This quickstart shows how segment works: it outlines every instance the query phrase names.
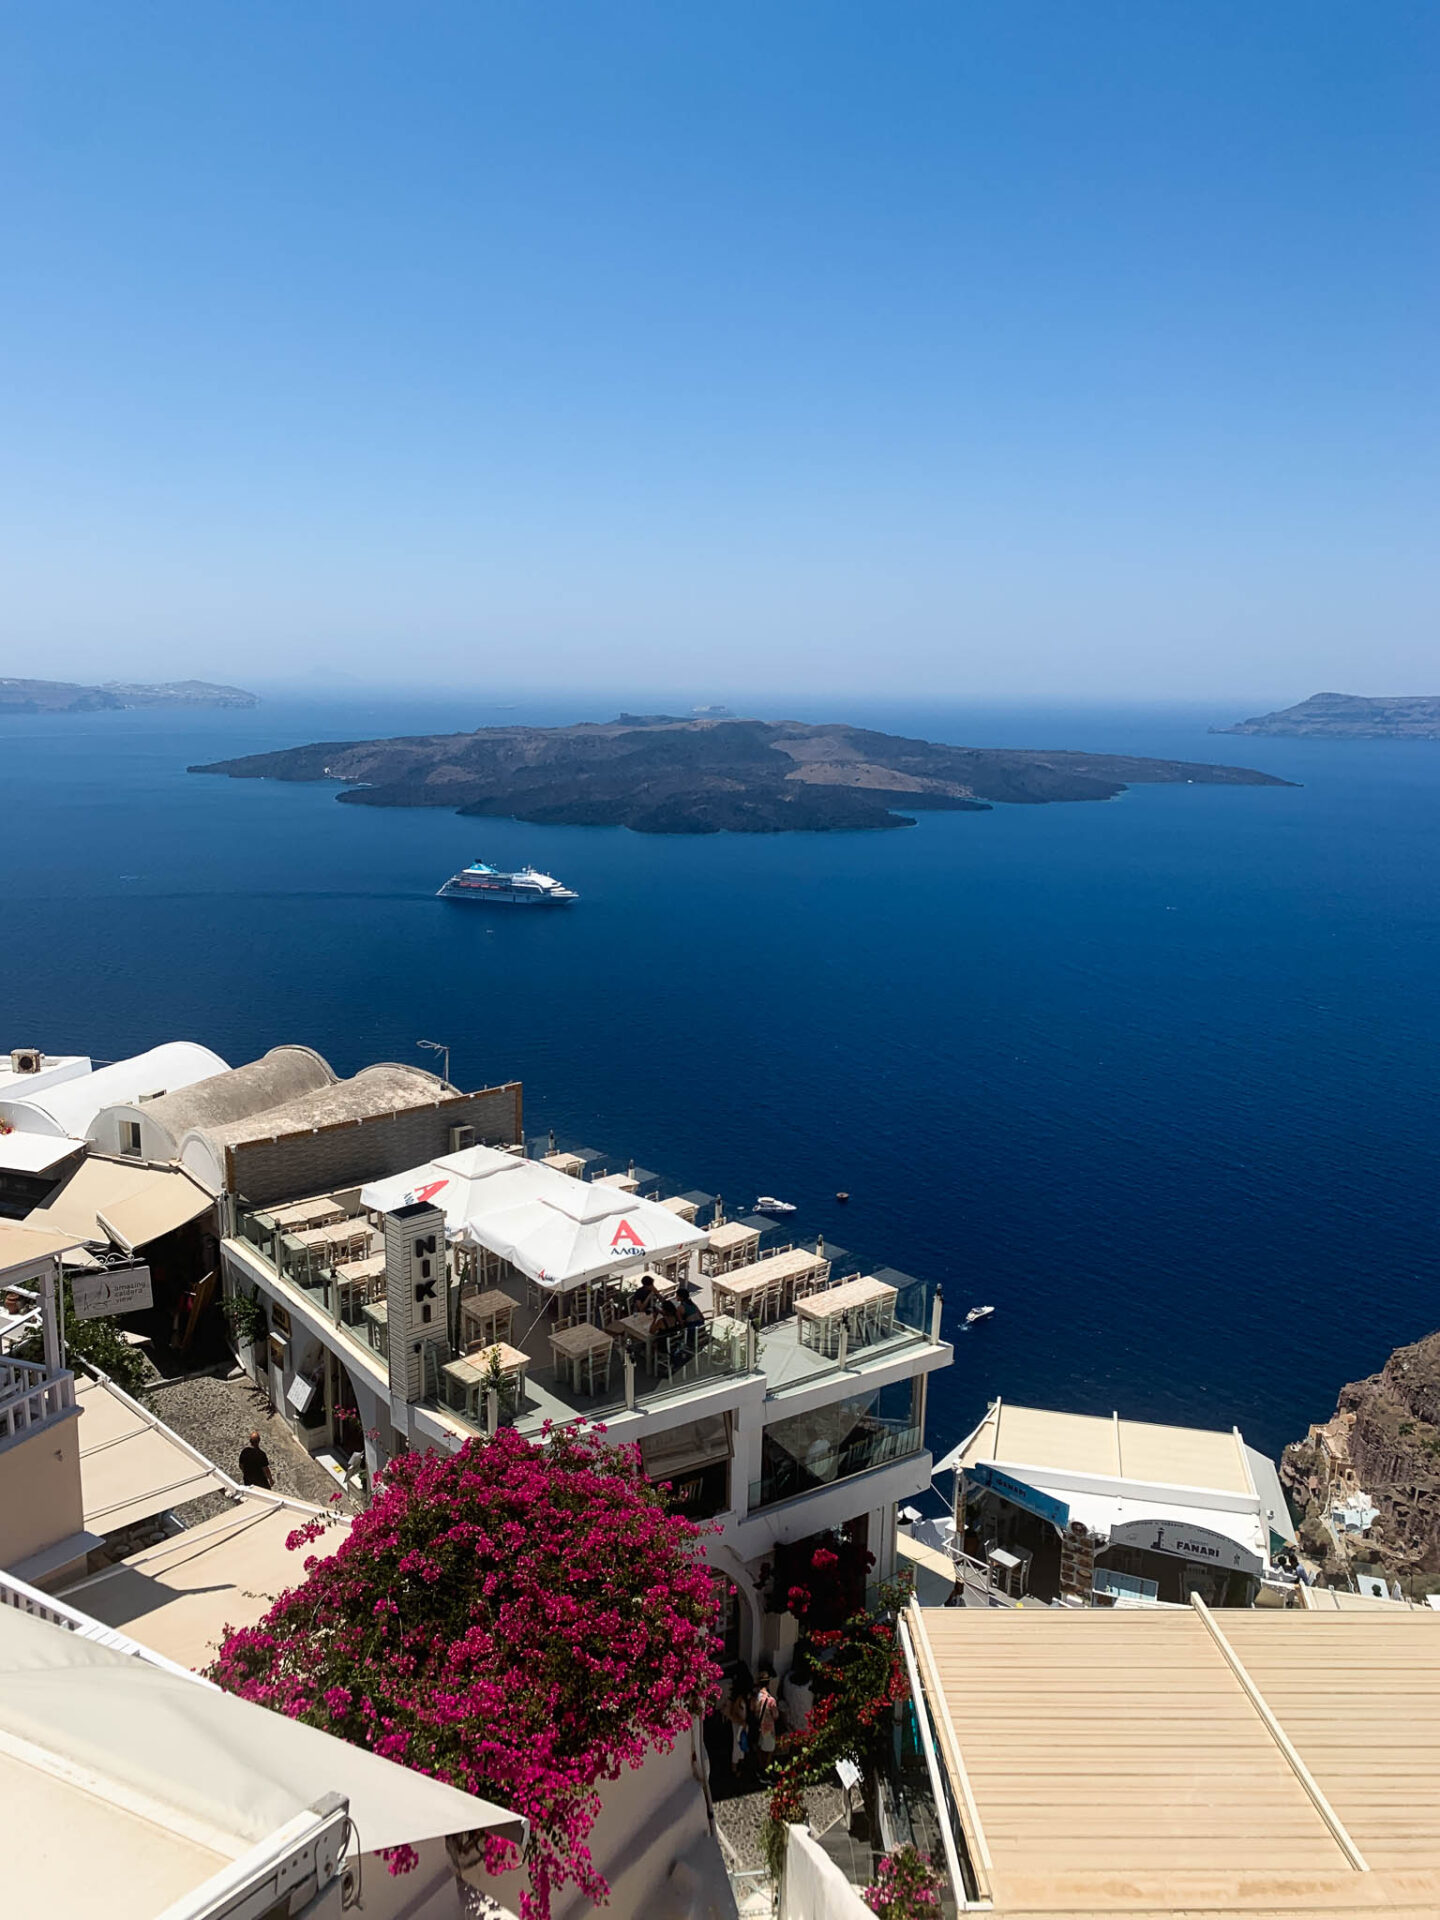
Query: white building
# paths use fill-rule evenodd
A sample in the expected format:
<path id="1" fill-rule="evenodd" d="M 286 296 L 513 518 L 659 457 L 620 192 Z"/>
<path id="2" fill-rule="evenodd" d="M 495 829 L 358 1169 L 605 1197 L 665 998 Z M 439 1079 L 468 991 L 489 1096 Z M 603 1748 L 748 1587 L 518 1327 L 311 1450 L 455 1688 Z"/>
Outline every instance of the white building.
<path id="1" fill-rule="evenodd" d="M 102 1109 L 122 1103 L 131 1105 L 156 1098 L 228 1070 L 227 1062 L 212 1050 L 190 1041 L 164 1043 L 146 1052 L 99 1068 L 53 1078 L 12 1075 L 9 1084 L 0 1083 L 0 1123 L 20 1132 L 82 1142 Z"/>
<path id="2" fill-rule="evenodd" d="M 99 1152 L 157 1162 L 179 1162 L 185 1137 L 192 1129 L 224 1124 L 267 1111 L 335 1082 L 336 1076 L 324 1058 L 308 1047 L 284 1045 L 270 1049 L 263 1057 L 236 1068 L 213 1072 L 192 1081 L 178 1081 L 164 1093 L 130 1097 L 113 1090 L 87 1130 L 87 1139 Z"/>
<path id="3" fill-rule="evenodd" d="M 996 1398 L 975 1430 L 936 1469 L 956 1474 L 956 1543 L 987 1565 L 996 1585 L 1012 1597 L 1107 1599 L 1183 1603 L 1196 1593 L 1211 1604 L 1249 1604 L 1272 1576 L 1274 1555 L 1294 1543 L 1294 1530 L 1274 1464 L 1245 1442 L 1238 1429 L 1206 1430 L 1016 1406 Z"/>
<path id="4" fill-rule="evenodd" d="M 841 1276 L 820 1247 L 759 1253 L 754 1231 L 713 1255 L 707 1234 L 672 1208 L 505 1153 L 475 1147 L 361 1189 L 309 1196 L 269 1210 L 239 1209 L 221 1251 L 227 1292 L 259 1298 L 267 1314 L 268 1336 L 241 1357 L 313 1450 L 363 1448 L 372 1473 L 399 1448 L 457 1447 L 497 1416 L 536 1436 L 547 1420 L 602 1419 L 612 1442 L 638 1442 L 651 1476 L 667 1478 L 687 1514 L 719 1523 L 705 1550 L 737 1588 L 728 1647 L 755 1665 L 767 1654 L 783 1673 L 796 1634 L 776 1560 L 782 1549 L 845 1528 L 875 1556 L 877 1576 L 894 1570 L 896 1508 L 929 1484 L 932 1463 L 924 1442 L 927 1375 L 950 1362 L 933 1289 L 902 1275 Z M 628 1295 L 648 1271 L 662 1290 L 678 1282 L 691 1292 L 697 1324 L 682 1338 L 654 1337 L 652 1316 L 627 1314 Z"/>
<path id="5" fill-rule="evenodd" d="M 519 1834 L 514 1817 L 303 1728 L 216 1692 L 192 1671 L 209 1664 L 227 1627 L 256 1624 L 274 1596 L 300 1578 L 300 1559 L 285 1543 L 300 1522 L 324 1516 L 329 1529 L 307 1552 L 334 1551 L 350 1523 L 269 1491 L 241 1486 L 109 1381 L 76 1375 L 59 1363 L 53 1288 L 45 1318 L 47 1361 L 0 1359 L 0 1786 L 8 1813 L 34 1816 L 25 1837 L 40 1859 L 5 1881 L 12 1898 L 31 1890 L 28 1867 L 49 1872 L 54 1912 L 151 1917 L 171 1897 L 164 1919 L 336 1914 L 358 1908 L 387 1920 L 458 1920 L 474 1914 L 466 1889 L 518 1908 L 523 1875 L 486 1876 L 474 1835 L 488 1828 Z M 695 1722 L 670 1751 L 604 1785 L 589 1852 L 612 1888 L 611 1911 L 653 1920 L 733 1920 L 735 1905 L 708 1811 L 701 1730 Z M 57 1708 L 22 1757 L 42 1778 L 7 1767 L 25 1682 L 12 1686 L 10 1609 L 68 1628 L 85 1646 L 52 1637 L 46 1653 L 45 1703 Z M 276 1905 L 270 1836 L 283 1833 L 293 1853 L 333 1830 L 331 1794 L 348 1801 L 352 1844 L 328 1850 L 336 1881 L 299 1882 L 291 1904 Z M 72 1900 L 66 1847 L 103 1846 L 126 1887 L 108 1906 L 104 1884 Z M 215 1906 L 211 1875 L 262 1867 L 254 1903 Z M 90 1809 L 46 1783 L 69 1766 L 83 1744 Z M 60 1248 L 34 1248 L 2 1277 L 43 1282 Z M 419 1869 L 395 1879 L 375 1856 L 379 1846 L 415 1845 Z M 573 1886 L 555 1893 L 553 1920 L 583 1920 L 595 1910 Z M 219 1495 L 220 1509 L 181 1525 L 188 1502 Z M 183 1682 L 165 1698 L 147 1690 L 156 1674 Z M 201 1799 L 205 1832 L 200 1851 L 175 1842 L 192 1838 Z M 145 1709 L 153 1699 L 163 1747 L 157 1755 Z M 110 1801 L 141 1823 L 108 1825 Z M 212 1728 L 229 1759 L 217 1769 L 209 1746 Z M 15 1239 L 38 1243 L 44 1236 L 17 1228 Z M 219 1704 L 197 1706 L 193 1688 Z"/>

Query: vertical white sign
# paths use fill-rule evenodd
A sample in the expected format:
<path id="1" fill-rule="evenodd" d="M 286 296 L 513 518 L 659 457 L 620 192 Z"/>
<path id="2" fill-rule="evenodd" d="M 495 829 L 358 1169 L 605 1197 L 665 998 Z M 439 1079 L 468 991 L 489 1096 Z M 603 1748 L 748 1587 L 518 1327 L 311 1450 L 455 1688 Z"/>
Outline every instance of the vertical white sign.
<path id="1" fill-rule="evenodd" d="M 427 1390 L 425 1349 L 436 1345 L 440 1364 L 448 1357 L 446 1240 L 443 1211 L 426 1203 L 415 1203 L 385 1214 L 385 1242 L 389 1373 L 390 1391 L 411 1405 L 423 1399 Z"/>

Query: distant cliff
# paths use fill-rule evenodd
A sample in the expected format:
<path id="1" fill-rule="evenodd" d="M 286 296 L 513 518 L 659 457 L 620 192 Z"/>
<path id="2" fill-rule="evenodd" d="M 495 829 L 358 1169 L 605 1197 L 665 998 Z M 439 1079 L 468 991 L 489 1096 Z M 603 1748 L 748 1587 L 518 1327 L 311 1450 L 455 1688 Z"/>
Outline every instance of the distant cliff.
<path id="1" fill-rule="evenodd" d="M 0 713 L 46 713 L 108 711 L 139 708 L 254 708 L 260 703 L 257 696 L 242 689 L 195 680 L 153 684 L 139 683 L 107 683 L 96 686 L 31 679 L 0 678 Z"/>
<path id="2" fill-rule="evenodd" d="M 389 807 L 447 807 L 466 815 L 506 816 L 543 825 L 622 825 L 653 833 L 766 832 L 847 828 L 890 829 L 909 823 L 898 809 L 983 810 L 993 804 L 1110 799 L 1132 782 L 1286 786 L 1273 776 L 1241 768 L 1086 753 L 954 747 L 850 726 L 624 715 L 612 723 L 561 728 L 483 728 L 468 734 L 326 743 L 195 766 L 189 771 L 252 778 L 347 783 L 338 798 L 350 804 Z"/>
<path id="3" fill-rule="evenodd" d="M 1332 1564 L 1340 1557 L 1324 1523 L 1331 1506 L 1351 1492 L 1364 1491 L 1379 1510 L 1366 1539 L 1350 1541 L 1355 1559 L 1377 1562 L 1394 1576 L 1440 1574 L 1440 1331 L 1394 1352 L 1380 1373 L 1342 1388 L 1334 1417 L 1311 1428 L 1306 1440 L 1287 1446 L 1280 1467 L 1307 1546 Z"/>
<path id="4" fill-rule="evenodd" d="M 1317 694 L 1293 707 L 1210 730 L 1221 734 L 1276 737 L 1440 739 L 1440 696 L 1363 697 L 1330 692 Z"/>

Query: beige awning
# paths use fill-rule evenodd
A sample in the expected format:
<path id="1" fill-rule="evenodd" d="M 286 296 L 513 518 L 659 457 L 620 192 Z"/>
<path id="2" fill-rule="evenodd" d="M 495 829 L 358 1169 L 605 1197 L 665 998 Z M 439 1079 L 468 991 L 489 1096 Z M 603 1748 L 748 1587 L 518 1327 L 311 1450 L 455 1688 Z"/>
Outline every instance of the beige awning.
<path id="1" fill-rule="evenodd" d="M 80 1447 L 83 1512 L 86 1528 L 102 1535 L 210 1492 L 226 1490 L 229 1485 L 216 1469 L 188 1450 L 169 1430 L 102 1382 L 76 1377 L 76 1399 L 81 1408 Z"/>
<path id="2" fill-rule="evenodd" d="M 18 1275 L 26 1268 L 53 1258 L 56 1254 L 71 1255 L 72 1250 L 80 1246 L 83 1236 L 8 1221 L 0 1219 L 0 1275 Z"/>
<path id="3" fill-rule="evenodd" d="M 289 1552 L 284 1542 L 310 1516 L 259 1494 L 247 1494 L 223 1512 L 66 1589 L 63 1597 L 73 1606 L 181 1664 L 199 1670 L 212 1660 L 225 1628 L 255 1626 L 281 1592 L 303 1580 L 306 1555 L 328 1556 L 344 1539 L 349 1522 L 340 1522 L 304 1552 Z"/>
<path id="4" fill-rule="evenodd" d="M 1233 1608 L 1046 1609 L 909 1608 L 922 1693 L 959 1809 L 959 1831 L 980 1891 L 999 1916 L 1069 1920 L 1143 1911 L 1147 1919 L 1243 1913 L 1251 1919 L 1440 1912 L 1440 1617 L 1390 1604 L 1365 1613 Z"/>
<path id="5" fill-rule="evenodd" d="M 92 1155 L 81 1163 L 57 1194 L 44 1206 L 33 1209 L 26 1219 L 26 1226 L 66 1231 L 88 1241 L 110 1240 L 128 1254 L 204 1214 L 214 1205 L 213 1196 L 180 1170 L 139 1165 Z"/>

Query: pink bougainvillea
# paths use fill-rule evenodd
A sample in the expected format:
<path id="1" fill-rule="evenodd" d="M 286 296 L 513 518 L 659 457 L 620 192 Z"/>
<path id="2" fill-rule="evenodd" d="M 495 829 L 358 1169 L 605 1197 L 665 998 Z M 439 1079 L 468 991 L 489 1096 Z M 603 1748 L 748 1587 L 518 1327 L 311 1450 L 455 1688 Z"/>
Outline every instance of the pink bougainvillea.
<path id="1" fill-rule="evenodd" d="M 874 1882 L 862 1890 L 862 1899 L 881 1920 L 933 1920 L 941 1911 L 940 1893 L 945 1883 L 926 1855 L 921 1854 L 910 1844 L 881 1860 Z"/>
<path id="2" fill-rule="evenodd" d="M 373 1501 L 331 1558 L 307 1558 L 305 1581 L 279 1598 L 257 1627 L 229 1632 L 210 1673 L 223 1687 L 522 1813 L 531 1821 L 524 1920 L 547 1920 L 551 1889 L 572 1881 L 594 1902 L 609 1894 L 585 1844 L 599 1806 L 598 1783 L 640 1765 L 651 1746 L 665 1748 L 716 1695 L 717 1588 L 698 1550 L 699 1528 L 672 1512 L 643 1475 L 637 1447 L 609 1447 L 595 1431 L 572 1426 L 532 1444 L 509 1427 L 452 1455 L 409 1454 L 392 1462 Z M 485 1856 L 491 1873 L 519 1864 L 513 1845 L 491 1838 Z M 298 1549 L 316 1537 L 308 1525 L 290 1538 Z"/>

